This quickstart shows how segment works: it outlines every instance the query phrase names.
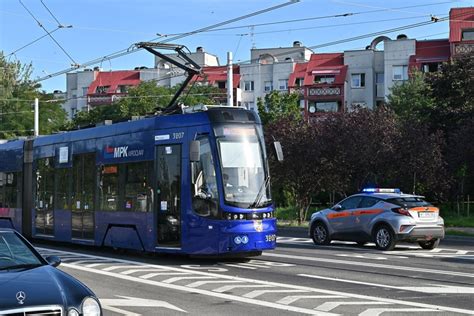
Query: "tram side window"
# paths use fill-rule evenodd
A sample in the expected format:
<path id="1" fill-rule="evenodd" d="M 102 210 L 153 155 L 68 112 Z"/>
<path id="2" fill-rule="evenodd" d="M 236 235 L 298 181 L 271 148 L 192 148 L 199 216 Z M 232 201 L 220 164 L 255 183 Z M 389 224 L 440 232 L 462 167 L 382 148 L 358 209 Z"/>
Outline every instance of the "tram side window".
<path id="1" fill-rule="evenodd" d="M 6 175 L 5 188 L 5 207 L 10 208 L 17 208 L 21 206 L 21 202 L 19 202 L 20 195 L 19 194 L 20 186 L 19 188 L 20 182 L 19 180 L 21 173 L 19 172 L 15 173 L 7 173 Z"/>
<path id="2" fill-rule="evenodd" d="M 99 184 L 100 204 L 101 202 L 100 208 L 101 210 L 110 211 L 116 211 L 118 206 L 119 200 L 119 165 L 106 165 L 101 168 L 100 182 Z"/>
<path id="3" fill-rule="evenodd" d="M 5 202 L 5 187 L 6 177 L 6 173 L 0 172 L 0 208 L 2 208 L 6 207 Z"/>
<path id="4" fill-rule="evenodd" d="M 36 208 L 39 210 L 54 210 L 54 176 L 53 159 L 48 157 L 36 160 L 37 167 L 36 168 Z"/>
<path id="5" fill-rule="evenodd" d="M 124 181 L 125 185 L 124 204 L 124 209 L 128 211 L 135 211 L 144 212 L 151 211 L 153 195 L 153 191 L 151 184 L 150 174 L 152 174 L 152 166 L 150 162 L 142 162 L 138 163 L 132 163 L 124 165 L 124 169 L 125 177 Z"/>
<path id="6" fill-rule="evenodd" d="M 60 168 L 55 170 L 56 174 L 56 182 L 57 180 L 56 188 L 56 208 L 64 210 L 70 210 L 70 198 L 69 194 L 70 190 L 70 168 Z"/>
<path id="7" fill-rule="evenodd" d="M 192 203 L 194 211 L 201 216 L 210 217 L 217 217 L 218 213 L 218 195 L 215 169 L 213 157 L 208 137 L 199 139 L 200 143 L 200 162 L 192 162 L 192 184 L 191 188 L 192 192 Z"/>
<path id="8" fill-rule="evenodd" d="M 73 159 L 73 187 L 71 195 L 72 205 L 72 210 L 88 210 L 93 211 L 94 207 L 94 198 L 96 170 L 95 161 L 95 154 L 84 154 L 80 155 L 75 155 Z"/>

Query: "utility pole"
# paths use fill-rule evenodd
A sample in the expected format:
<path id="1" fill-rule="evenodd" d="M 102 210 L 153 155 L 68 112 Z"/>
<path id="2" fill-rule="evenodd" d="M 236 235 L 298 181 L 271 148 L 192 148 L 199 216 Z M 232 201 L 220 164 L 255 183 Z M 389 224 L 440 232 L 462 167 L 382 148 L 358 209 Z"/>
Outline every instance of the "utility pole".
<path id="1" fill-rule="evenodd" d="M 35 98 L 34 109 L 34 135 L 35 137 L 39 136 L 39 99 L 37 98 Z"/>
<path id="2" fill-rule="evenodd" d="M 227 102 L 227 106 L 233 106 L 233 71 L 232 56 L 232 52 L 228 52 L 227 55 Z"/>

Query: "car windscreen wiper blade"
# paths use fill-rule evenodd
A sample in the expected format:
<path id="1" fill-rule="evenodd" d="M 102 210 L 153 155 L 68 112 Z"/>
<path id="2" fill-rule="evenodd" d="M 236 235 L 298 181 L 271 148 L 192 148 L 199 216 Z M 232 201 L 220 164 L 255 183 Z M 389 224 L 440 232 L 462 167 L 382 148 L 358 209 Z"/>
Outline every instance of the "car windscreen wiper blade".
<path id="1" fill-rule="evenodd" d="M 0 267 L 0 270 L 7 270 L 24 269 L 30 269 L 38 267 L 44 265 L 40 263 L 34 263 L 36 264 L 29 263 L 31 264 L 21 264 L 13 265 L 2 267 Z"/>

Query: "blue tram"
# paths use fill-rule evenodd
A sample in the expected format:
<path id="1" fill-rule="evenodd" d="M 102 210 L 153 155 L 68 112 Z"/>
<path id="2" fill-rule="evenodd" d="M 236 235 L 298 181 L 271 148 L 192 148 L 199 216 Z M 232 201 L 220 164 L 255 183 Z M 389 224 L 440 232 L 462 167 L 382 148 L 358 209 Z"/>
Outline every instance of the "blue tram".
<path id="1" fill-rule="evenodd" d="M 232 107 L 203 107 L 183 114 L 160 116 L 29 139 L 12 141 L 0 145 L 0 226 L 14 228 L 31 238 L 80 244 L 135 249 L 148 252 L 179 253 L 195 255 L 258 255 L 263 250 L 275 248 L 276 239 L 276 221 L 270 193 L 268 165 L 260 120 L 254 112 Z"/>

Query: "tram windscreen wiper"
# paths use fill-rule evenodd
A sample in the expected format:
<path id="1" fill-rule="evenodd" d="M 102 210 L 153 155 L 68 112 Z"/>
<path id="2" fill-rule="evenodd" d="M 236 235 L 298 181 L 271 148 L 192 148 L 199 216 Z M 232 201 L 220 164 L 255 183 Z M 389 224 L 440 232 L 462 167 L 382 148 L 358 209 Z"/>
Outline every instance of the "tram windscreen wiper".
<path id="1" fill-rule="evenodd" d="M 249 208 L 254 208 L 258 206 L 263 196 L 263 193 L 266 192 L 267 187 L 269 182 L 270 182 L 270 176 L 267 176 L 267 177 L 264 181 L 260 187 L 257 195 L 255 200 L 251 205 L 250 203 Z"/>

